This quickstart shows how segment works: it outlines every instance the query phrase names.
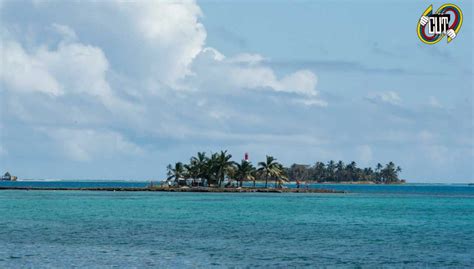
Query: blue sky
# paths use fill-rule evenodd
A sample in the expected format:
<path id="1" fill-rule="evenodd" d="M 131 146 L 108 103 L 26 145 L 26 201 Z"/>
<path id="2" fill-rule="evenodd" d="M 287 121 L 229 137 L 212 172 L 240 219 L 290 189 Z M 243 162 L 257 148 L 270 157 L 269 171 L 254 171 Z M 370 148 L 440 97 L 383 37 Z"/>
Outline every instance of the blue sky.
<path id="1" fill-rule="evenodd" d="M 473 105 L 472 3 L 468 1 L 455 2 L 464 13 L 464 23 L 456 39 L 448 45 L 445 40 L 431 46 L 423 44 L 416 35 L 416 24 L 422 12 L 431 3 L 436 10 L 443 2 L 415 1 L 366 2 L 330 1 L 247 1 L 149 2 L 129 3 L 112 1 L 63 3 L 56 1 L 0 1 L 0 29 L 2 60 L 0 74 L 0 171 L 10 171 L 22 178 L 106 179 L 162 179 L 168 163 L 186 160 L 198 151 L 216 151 L 227 148 L 238 161 L 246 151 L 255 163 L 269 153 L 286 165 L 331 160 L 356 161 L 360 167 L 393 161 L 403 168 L 402 177 L 412 182 L 474 182 Z"/>

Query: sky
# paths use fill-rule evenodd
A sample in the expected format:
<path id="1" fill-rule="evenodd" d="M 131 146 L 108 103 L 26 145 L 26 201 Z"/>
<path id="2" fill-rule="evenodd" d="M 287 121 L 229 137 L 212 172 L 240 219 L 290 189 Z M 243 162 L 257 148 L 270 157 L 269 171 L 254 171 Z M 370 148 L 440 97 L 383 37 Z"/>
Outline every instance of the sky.
<path id="1" fill-rule="evenodd" d="M 403 167 L 401 177 L 411 182 L 474 182 L 473 59 L 473 6 L 471 1 L 455 1 L 464 14 L 464 22 L 458 36 L 448 44 L 445 39 L 434 45 L 423 44 L 417 37 L 416 26 L 423 11 L 432 3 L 435 10 L 444 2 L 418 1 L 218 1 L 139 1 L 135 2 L 107 1 L 22 1 L 2 0 L 0 4 L 0 172 L 8 171 L 22 179 L 89 179 L 156 180 L 165 178 L 167 164 L 187 160 L 198 151 L 214 152 L 227 149 L 238 162 L 247 151 L 254 163 L 271 154 L 285 165 L 334 160 L 355 161 L 361 168 L 391 161 Z"/>

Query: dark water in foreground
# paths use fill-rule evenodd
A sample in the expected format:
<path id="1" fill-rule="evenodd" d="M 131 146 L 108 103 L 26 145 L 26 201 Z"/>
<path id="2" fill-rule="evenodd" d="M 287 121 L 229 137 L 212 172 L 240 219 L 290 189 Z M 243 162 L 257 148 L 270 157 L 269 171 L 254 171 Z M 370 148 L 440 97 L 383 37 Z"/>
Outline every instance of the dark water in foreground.
<path id="1" fill-rule="evenodd" d="M 88 267 L 124 267 L 128 268 L 157 267 L 201 268 L 216 267 L 266 267 L 275 268 L 298 267 L 406 267 L 418 268 L 449 267 L 474 268 L 474 187 L 433 185 L 379 186 L 357 186 L 341 185 L 330 187 L 352 191 L 347 194 L 193 193 L 110 192 L 70 191 L 0 191 L 0 268 Z"/>

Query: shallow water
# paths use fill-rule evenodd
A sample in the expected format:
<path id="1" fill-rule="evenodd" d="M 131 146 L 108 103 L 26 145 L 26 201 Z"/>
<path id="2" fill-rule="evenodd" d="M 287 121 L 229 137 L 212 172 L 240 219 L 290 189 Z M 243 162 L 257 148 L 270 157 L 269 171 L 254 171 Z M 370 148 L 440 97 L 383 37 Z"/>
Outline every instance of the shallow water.
<path id="1" fill-rule="evenodd" d="M 350 194 L 194 193 L 102 192 L 76 191 L 0 191 L 0 268 L 51 267 L 136 267 L 190 267 L 194 268 L 223 267 L 270 267 L 275 268 L 298 267 L 436 267 L 474 267 L 474 187 L 462 186 L 340 186 L 336 188 L 353 188 Z"/>

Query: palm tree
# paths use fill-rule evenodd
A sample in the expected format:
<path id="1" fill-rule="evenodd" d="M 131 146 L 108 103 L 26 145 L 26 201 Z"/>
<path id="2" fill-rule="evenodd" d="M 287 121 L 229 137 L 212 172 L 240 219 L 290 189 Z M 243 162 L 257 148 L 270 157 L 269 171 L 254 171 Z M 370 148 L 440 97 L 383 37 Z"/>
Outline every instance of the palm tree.
<path id="1" fill-rule="evenodd" d="M 346 175 L 350 178 L 351 182 L 352 180 L 353 182 L 356 177 L 356 172 L 357 166 L 355 162 L 353 160 L 351 163 L 346 166 Z"/>
<path id="2" fill-rule="evenodd" d="M 254 186 L 255 184 L 255 177 L 254 172 L 255 174 L 255 169 L 252 164 L 248 161 L 244 160 L 242 160 L 240 164 L 236 163 L 236 178 L 239 182 L 240 187 L 242 187 L 243 181 L 254 180 Z"/>
<path id="3" fill-rule="evenodd" d="M 370 168 L 364 168 L 362 171 L 362 176 L 363 180 L 369 181 L 373 181 L 374 179 L 374 173 L 372 169 L 372 168 L 368 167 Z"/>
<path id="4" fill-rule="evenodd" d="M 265 179 L 265 186 L 267 189 L 269 180 L 274 180 L 276 187 L 280 186 L 281 180 L 286 180 L 288 175 L 293 180 L 306 180 L 310 179 L 320 181 L 332 181 L 339 182 L 351 180 L 352 181 L 375 181 L 378 183 L 383 183 L 400 182 L 399 175 L 403 170 L 392 161 L 385 165 L 379 163 L 373 168 L 359 168 L 354 161 L 346 165 L 343 161 L 336 162 L 331 160 L 326 164 L 318 161 L 314 165 L 294 164 L 287 168 L 278 163 L 275 158 L 271 156 L 266 156 L 266 161 L 258 163 L 258 170 L 250 163 L 243 160 L 241 163 L 237 164 L 231 160 L 232 156 L 225 151 L 221 151 L 214 153 L 208 158 L 204 152 L 198 152 L 196 156 L 190 158 L 190 162 L 187 164 L 177 163 L 173 166 L 168 164 L 168 180 L 172 179 L 179 183 L 181 179 L 201 179 L 201 181 L 207 180 L 208 186 L 217 186 L 222 187 L 222 183 L 228 178 L 230 183 L 234 180 L 238 181 L 238 185 L 242 186 L 244 181 L 253 180 L 253 186 L 256 187 L 256 181 Z"/>
<path id="5" fill-rule="evenodd" d="M 327 165 L 326 168 L 327 174 L 326 172 L 327 180 L 330 181 L 334 181 L 335 179 L 335 173 L 336 165 L 334 161 L 332 160 L 330 160 Z"/>
<path id="6" fill-rule="evenodd" d="M 383 179 L 387 182 L 399 181 L 398 180 L 398 174 L 397 169 L 394 163 L 392 162 L 388 162 L 390 163 L 386 164 L 385 168 L 381 170 L 381 174 Z M 401 172 L 401 167 L 400 170 Z"/>
<path id="7" fill-rule="evenodd" d="M 281 187 L 281 183 L 284 181 L 288 181 L 288 179 L 286 175 L 285 174 L 285 169 L 282 164 L 278 163 L 277 163 L 275 168 L 275 172 L 272 176 L 274 177 L 275 183 L 275 188 L 280 187 Z"/>
<path id="8" fill-rule="evenodd" d="M 179 180 L 184 178 L 185 174 L 185 170 L 183 164 L 184 163 L 179 162 L 175 163 L 174 169 L 171 165 L 171 164 L 167 166 L 168 172 L 168 176 L 167 180 L 175 179 L 174 180 L 179 186 Z"/>
<path id="9" fill-rule="evenodd" d="M 185 175 L 184 173 L 185 180 L 186 179 L 192 179 L 193 184 L 194 184 L 198 174 L 197 168 L 192 162 L 189 164 L 184 164 Z"/>
<path id="10" fill-rule="evenodd" d="M 217 184 L 218 181 L 217 176 L 218 178 L 217 174 L 216 169 L 217 171 L 217 165 L 218 153 L 213 153 L 207 161 L 205 167 L 205 177 L 207 181 L 209 186 Z"/>
<path id="11" fill-rule="evenodd" d="M 193 179 L 193 182 L 195 182 L 195 179 L 200 179 L 202 182 L 202 179 L 206 178 L 207 180 L 207 170 L 208 160 L 209 160 L 206 156 L 204 152 L 198 152 L 196 157 L 192 157 L 190 160 L 190 164 L 189 165 L 185 165 L 185 167 L 189 173 L 191 178 Z"/>
<path id="12" fill-rule="evenodd" d="M 344 162 L 340 160 L 336 165 L 336 181 L 342 181 L 344 179 L 345 173 L 345 166 Z"/>
<path id="13" fill-rule="evenodd" d="M 267 188 L 268 184 L 268 179 L 273 177 L 276 178 L 283 176 L 283 166 L 277 162 L 275 158 L 267 155 L 266 157 L 266 161 L 264 162 L 259 162 L 259 164 L 257 164 L 261 167 L 257 170 L 259 171 L 264 175 L 265 179 L 265 188 Z"/>
<path id="14" fill-rule="evenodd" d="M 381 171 L 383 167 L 381 163 L 377 163 L 377 164 L 375 168 L 375 176 L 377 181 L 382 181 Z"/>
<path id="15" fill-rule="evenodd" d="M 226 176 L 230 173 L 233 168 L 235 162 L 231 161 L 232 155 L 227 153 L 227 151 L 222 151 L 219 153 L 215 153 L 211 155 L 211 159 L 208 162 L 207 172 L 209 177 L 210 182 L 215 183 L 220 187 L 224 181 Z"/>
<path id="16" fill-rule="evenodd" d="M 319 182 L 323 181 L 326 175 L 326 171 L 325 164 L 321 162 L 316 162 L 314 166 L 314 178 L 312 178 L 318 182 Z"/>
<path id="17" fill-rule="evenodd" d="M 256 188 L 256 180 L 262 180 L 263 176 L 263 172 L 258 170 L 259 169 L 255 170 L 254 175 L 253 184 L 253 188 Z"/>
<path id="18" fill-rule="evenodd" d="M 398 178 L 398 174 L 402 172 L 402 168 L 399 166 L 398 165 L 396 169 L 397 175 Z"/>

